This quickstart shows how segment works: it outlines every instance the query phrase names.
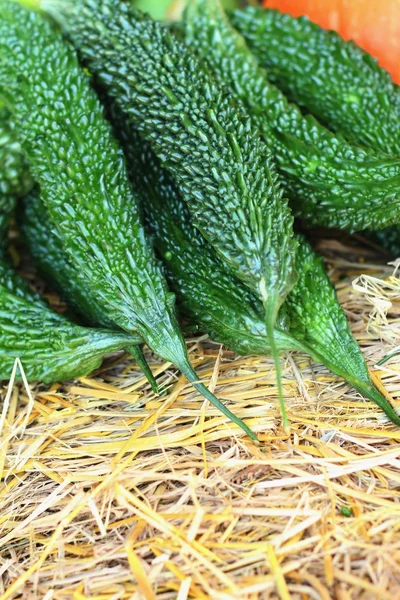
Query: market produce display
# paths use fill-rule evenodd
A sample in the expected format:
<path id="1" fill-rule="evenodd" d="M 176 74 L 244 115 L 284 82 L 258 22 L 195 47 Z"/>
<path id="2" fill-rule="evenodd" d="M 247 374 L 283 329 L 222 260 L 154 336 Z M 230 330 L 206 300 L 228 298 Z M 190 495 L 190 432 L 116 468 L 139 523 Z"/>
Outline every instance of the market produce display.
<path id="1" fill-rule="evenodd" d="M 197 390 L 254 439 L 254 434 L 198 380 L 189 360 L 175 310 L 175 296 L 183 320 L 239 354 L 272 354 L 276 362 L 283 426 L 288 426 L 281 386 L 278 354 L 292 349 L 308 353 L 379 406 L 396 425 L 400 420 L 387 398 L 376 389 L 322 263 L 304 236 L 294 232 L 294 217 L 301 218 L 303 226 L 323 225 L 351 231 L 378 230 L 400 222 L 400 160 L 397 153 L 400 126 L 398 92 L 388 75 L 362 50 L 306 21 L 259 8 L 225 13 L 218 0 L 192 0 L 179 24 L 167 26 L 138 11 L 131 3 L 115 0 L 37 0 L 33 11 L 15 0 L 0 0 L 0 167 L 0 232 L 4 241 L 17 198 L 21 198 L 16 221 L 30 255 L 43 277 L 58 290 L 86 327 L 55 313 L 25 285 L 6 262 L 1 271 L 0 339 L 9 354 L 0 375 L 6 379 L 17 356 L 31 379 L 47 382 L 75 377 L 97 368 L 106 352 L 122 349 L 131 352 L 157 392 L 157 385 L 141 351 L 144 342 L 159 356 L 177 366 Z M 22 317 L 11 328 L 13 310 Z"/>
<path id="2" fill-rule="evenodd" d="M 148 229 L 153 234 L 155 246 L 164 260 L 168 280 L 177 297 L 180 308 L 192 324 L 196 324 L 212 338 L 241 355 L 265 355 L 271 352 L 260 300 L 233 277 L 197 229 L 173 179 L 162 167 L 153 153 L 132 129 L 125 129 L 122 141 L 130 167 L 132 179 L 142 186 L 143 208 Z M 298 279 L 280 312 L 274 335 L 278 348 L 281 352 L 293 350 L 301 351 L 311 355 L 313 359 L 324 364 L 333 372 L 346 380 L 362 394 L 374 401 L 396 422 L 400 424 L 399 419 L 386 399 L 373 385 L 363 356 L 349 329 L 349 325 L 325 270 L 321 257 L 316 254 L 303 236 L 296 235 L 299 245 L 296 263 Z"/>
<path id="3" fill-rule="evenodd" d="M 129 122 L 134 123 L 179 183 L 183 197 L 194 215 L 196 225 L 227 265 L 262 301 L 265 309 L 267 329 L 280 380 L 280 370 L 273 335 L 273 327 L 280 307 L 295 281 L 294 260 L 297 246 L 293 236 L 293 218 L 286 199 L 282 195 L 268 149 L 247 117 L 242 113 L 185 46 L 162 25 L 139 13 L 128 4 L 117 2 L 100 3 L 95 1 L 75 5 L 73 10 L 66 4 L 59 5 L 60 12 L 51 4 L 45 5 L 67 30 L 91 70 Z M 283 400 L 281 393 L 282 415 L 287 426 Z"/>
<path id="4" fill-rule="evenodd" d="M 248 427 L 237 418 L 200 382 L 189 362 L 187 351 L 176 317 L 173 295 L 169 292 L 152 248 L 147 239 L 141 222 L 136 196 L 128 181 L 122 152 L 111 135 L 111 127 L 104 118 L 102 107 L 90 85 L 86 74 L 80 68 L 74 51 L 39 13 L 27 11 L 12 0 L 3 0 L 0 24 L 0 50 L 6 60 L 0 62 L 0 89 L 16 120 L 16 130 L 22 142 L 33 177 L 40 186 L 41 195 L 65 249 L 107 317 L 123 330 L 140 335 L 161 357 L 174 363 L 203 395 L 254 438 Z"/>

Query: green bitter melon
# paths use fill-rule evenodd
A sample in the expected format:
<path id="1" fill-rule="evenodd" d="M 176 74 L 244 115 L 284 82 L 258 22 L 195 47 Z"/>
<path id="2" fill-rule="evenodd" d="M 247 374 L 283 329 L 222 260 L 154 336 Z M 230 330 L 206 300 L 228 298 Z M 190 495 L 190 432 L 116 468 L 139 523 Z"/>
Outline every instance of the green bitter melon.
<path id="1" fill-rule="evenodd" d="M 206 62 L 220 81 L 231 88 L 253 115 L 264 138 L 272 147 L 285 191 L 290 198 L 295 214 L 302 217 L 307 225 L 321 225 L 356 231 L 369 227 L 379 229 L 396 222 L 400 216 L 400 160 L 374 151 L 349 144 L 326 129 L 310 116 L 304 116 L 296 106 L 289 103 L 284 95 L 275 87 L 268 82 L 266 73 L 258 64 L 240 34 L 233 29 L 218 2 L 193 1 L 189 3 L 184 24 L 185 40 Z"/>
<path id="2" fill-rule="evenodd" d="M 48 307 L 39 299 L 4 261 L 0 259 L 0 380 L 9 380 L 16 359 L 20 360 L 28 381 L 40 381 L 47 383 L 71 379 L 87 375 L 100 366 L 105 355 L 140 342 L 140 338 L 121 332 L 85 328 L 74 324 Z M 15 379 L 21 379 L 21 372 Z"/>
<path id="3" fill-rule="evenodd" d="M 111 135 L 111 131 L 95 93 L 90 87 L 88 78 L 80 68 L 74 51 L 40 14 L 28 10 L 9 0 L 3 0 L 0 18 L 0 93 L 11 109 L 33 178 L 40 185 L 41 195 L 70 259 L 81 272 L 88 288 L 116 326 L 130 333 L 138 333 L 154 351 L 177 366 L 193 384 L 195 388 L 254 439 L 254 435 L 244 423 L 236 417 L 200 382 L 189 361 L 186 346 L 178 325 L 174 308 L 175 296 L 169 292 L 152 249 L 147 240 L 142 226 L 135 196 L 129 184 L 122 152 Z"/>
<path id="4" fill-rule="evenodd" d="M 271 350 L 264 322 L 262 305 L 257 297 L 229 272 L 213 250 L 197 230 L 172 178 L 161 166 L 149 148 L 142 142 L 138 142 L 135 131 L 125 130 L 124 135 L 124 145 L 133 179 L 140 186 L 147 225 L 153 236 L 154 242 L 164 262 L 169 283 L 176 292 L 180 309 L 194 323 L 209 334 L 210 338 L 223 344 L 241 355 L 269 355 Z M 324 268 L 322 259 L 315 254 L 303 236 L 299 236 L 299 250 L 296 262 L 299 279 L 281 309 L 274 335 L 277 346 L 280 352 L 294 350 L 308 353 L 316 361 L 322 363 L 353 386 L 357 391 L 377 404 L 395 424 L 400 425 L 400 419 L 389 402 L 372 384 L 366 363 L 358 345 L 351 332 L 347 320 Z"/>
<path id="5" fill-rule="evenodd" d="M 374 58 L 351 41 L 346 41 L 333 31 L 328 31 L 311 22 L 307 17 L 296 18 L 278 11 L 252 7 L 235 11 L 231 15 L 231 22 L 242 34 L 261 65 L 265 67 L 269 80 L 274 83 L 292 100 L 326 124 L 328 128 L 341 133 L 347 139 L 384 152 L 393 156 L 400 156 L 400 87 L 394 84 L 389 73 L 382 68 Z"/>
<path id="6" fill-rule="evenodd" d="M 93 327 L 100 327 L 110 329 L 116 329 L 113 321 L 105 317 L 103 308 L 98 305 L 95 298 L 85 284 L 85 280 L 68 257 L 56 232 L 46 209 L 40 198 L 39 189 L 33 189 L 23 200 L 24 209 L 21 223 L 22 237 L 29 251 L 29 255 L 45 280 L 55 287 L 60 294 L 66 301 L 69 307 L 75 311 L 77 315 L 82 316 L 85 323 Z M 143 372 L 155 393 L 159 392 L 158 387 L 151 370 L 144 356 L 143 351 L 140 345 L 136 345 L 124 349 L 132 355 Z"/>
<path id="7" fill-rule="evenodd" d="M 48 383 L 87 375 L 100 366 L 104 356 L 109 353 L 140 342 L 140 338 L 121 332 L 90 329 L 77 326 L 52 310 L 48 306 L 9 265 L 3 251 L 0 258 L 0 380 L 6 380 L 10 378 L 16 359 L 20 360 L 26 376 L 31 381 L 39 380 Z M 0 201 L 0 230 L 4 235 L 14 207 L 14 202 L 6 202 L 1 193 Z M 8 180 L 8 190 L 17 189 L 20 184 L 13 188 L 14 174 L 10 171 L 2 173 L 5 181 L 8 173 L 13 176 Z M 19 370 L 16 374 L 16 380 L 23 378 Z"/>
<path id="8" fill-rule="evenodd" d="M 176 37 L 171 35 L 167 28 L 134 8 L 131 4 L 112 0 L 82 0 L 72 3 L 44 1 L 39 5 L 58 20 L 78 49 L 90 71 L 130 122 L 135 124 L 177 181 L 199 229 L 235 274 L 259 296 L 264 304 L 269 332 L 273 344 L 273 327 L 279 308 L 295 281 L 294 265 L 296 245 L 293 235 L 293 218 L 286 199 L 282 195 L 269 151 L 247 117 Z M 279 382 L 279 365 L 277 360 L 277 373 Z"/>
<path id="9" fill-rule="evenodd" d="M 295 102 L 326 124 L 329 128 L 353 142 L 396 157 L 400 157 L 400 87 L 394 84 L 389 74 L 379 65 L 375 59 L 352 42 L 345 41 L 335 32 L 327 31 L 312 23 L 305 17 L 297 18 L 272 10 L 251 7 L 231 13 L 231 20 L 245 38 L 261 65 L 265 67 L 269 80 L 274 83 Z M 367 238 L 379 244 L 395 257 L 400 256 L 400 227 L 393 226 L 376 232 L 364 232 Z"/>
<path id="10" fill-rule="evenodd" d="M 4 106 L 0 108 L 0 215 L 2 215 L 0 222 L 0 250 L 3 243 L 3 251 L 6 244 L 6 232 L 16 203 L 17 197 L 25 195 L 33 186 L 33 182 L 29 172 L 29 168 L 16 134 L 9 111 Z M 58 289 L 72 307 L 77 308 L 77 305 L 81 305 L 79 312 L 84 314 L 86 324 L 97 326 L 108 329 L 115 329 L 114 324 L 104 318 L 103 312 L 96 304 L 95 299 L 88 294 L 87 290 L 79 273 L 67 259 L 59 241 L 57 247 L 58 252 L 47 254 L 48 259 L 54 258 L 56 262 L 51 273 L 52 283 L 59 283 Z M 150 383 L 154 392 L 158 393 L 157 384 L 147 363 L 140 344 L 127 349 L 132 355 Z M 47 235 L 47 228 L 52 227 L 51 223 L 45 214 L 37 214 L 43 236 Z M 33 258 L 35 255 L 35 244 L 30 248 Z M 70 292 L 65 295 L 64 291 Z"/>

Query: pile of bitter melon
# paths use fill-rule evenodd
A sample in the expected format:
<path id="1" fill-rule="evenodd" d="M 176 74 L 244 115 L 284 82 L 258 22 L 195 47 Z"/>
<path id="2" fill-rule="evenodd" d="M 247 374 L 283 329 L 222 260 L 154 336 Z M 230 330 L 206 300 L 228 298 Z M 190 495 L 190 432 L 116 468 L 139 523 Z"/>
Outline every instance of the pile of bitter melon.
<path id="1" fill-rule="evenodd" d="M 290 350 L 304 351 L 349 382 L 360 393 L 377 403 L 394 423 L 400 424 L 400 419 L 387 399 L 372 385 L 366 365 L 322 264 L 303 235 L 294 232 L 294 218 L 300 216 L 305 226 L 321 225 L 353 231 L 382 229 L 400 220 L 400 93 L 387 74 L 363 51 L 302 19 L 297 20 L 274 11 L 251 8 L 226 15 L 217 0 L 191 0 L 180 24 L 156 23 L 127 0 L 33 0 L 33 11 L 14 0 L 0 0 L 0 237 L 0 379 L 9 377 L 15 358 L 20 358 L 28 379 L 46 382 L 85 375 L 98 366 L 106 353 L 123 348 L 134 356 L 156 391 L 157 387 L 142 351 L 142 343 L 179 368 L 200 392 L 254 438 L 254 434 L 200 383 L 189 362 L 176 311 L 175 297 L 181 317 L 239 354 L 273 354 L 280 388 L 279 353 Z M 55 313 L 12 269 L 7 253 L 7 229 L 14 214 L 21 239 L 42 276 L 66 298 L 70 311 L 65 317 Z M 283 424 L 287 424 L 281 392 Z"/>

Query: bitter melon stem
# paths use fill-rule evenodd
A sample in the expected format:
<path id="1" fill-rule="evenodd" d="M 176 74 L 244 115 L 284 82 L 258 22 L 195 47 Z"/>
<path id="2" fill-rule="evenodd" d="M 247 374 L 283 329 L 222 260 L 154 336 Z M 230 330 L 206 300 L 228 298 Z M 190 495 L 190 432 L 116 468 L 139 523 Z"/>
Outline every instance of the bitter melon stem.
<path id="1" fill-rule="evenodd" d="M 382 358 L 377 364 L 379 366 L 383 365 L 384 364 L 389 360 L 394 357 L 400 354 L 400 346 L 397 346 L 391 351 Z"/>
<path id="2" fill-rule="evenodd" d="M 276 378 L 280 408 L 282 419 L 282 423 L 285 433 L 289 431 L 290 427 L 286 409 L 284 397 L 280 359 L 274 335 L 274 329 L 280 304 L 276 296 L 271 294 L 267 297 L 263 298 L 263 302 L 265 311 L 266 325 L 266 329 L 269 345 L 270 343 L 271 354 L 274 361 L 276 373 Z"/>
<path id="3" fill-rule="evenodd" d="M 153 392 L 158 395 L 160 394 L 159 387 L 147 362 L 144 355 L 143 350 L 141 346 L 137 345 L 138 346 L 132 346 L 126 349 L 127 352 L 132 355 L 139 367 L 150 384 Z"/>
<path id="4" fill-rule="evenodd" d="M 198 376 L 188 360 L 186 363 L 177 365 L 180 370 L 197 391 L 203 395 L 208 400 L 221 412 L 244 431 L 254 442 L 258 443 L 258 439 L 248 426 L 238 417 L 231 412 L 221 401 L 217 399 L 214 395 L 203 383 L 199 382 Z"/>

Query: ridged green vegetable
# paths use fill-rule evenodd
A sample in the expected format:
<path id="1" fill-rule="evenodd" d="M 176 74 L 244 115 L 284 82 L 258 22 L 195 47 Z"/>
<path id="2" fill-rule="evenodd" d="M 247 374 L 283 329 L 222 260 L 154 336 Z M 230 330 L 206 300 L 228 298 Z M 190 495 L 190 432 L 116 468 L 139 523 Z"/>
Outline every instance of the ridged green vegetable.
<path id="1" fill-rule="evenodd" d="M 0 18 L 0 91 L 14 111 L 16 126 L 34 178 L 40 186 L 42 197 L 64 247 L 76 268 L 80 270 L 87 286 L 115 324 L 130 333 L 138 333 L 155 352 L 178 367 L 201 393 L 254 439 L 254 435 L 244 423 L 230 412 L 198 379 L 188 359 L 186 346 L 177 323 L 174 307 L 174 295 L 169 292 L 152 249 L 146 240 L 134 194 L 129 184 L 122 152 L 112 137 L 98 100 L 84 72 L 80 70 L 75 53 L 40 14 L 28 11 L 9 0 L 3 0 Z"/>
<path id="2" fill-rule="evenodd" d="M 293 219 L 276 183 L 276 177 L 266 147 L 249 125 L 249 121 L 221 90 L 182 44 L 163 26 L 133 8 L 130 4 L 113 0 L 79 0 L 73 3 L 53 0 L 41 3 L 65 28 L 91 71 L 129 121 L 135 124 L 179 184 L 184 198 L 194 216 L 195 224 L 233 271 L 267 303 L 271 296 L 277 309 L 294 283 L 293 263 L 296 245 L 293 241 L 292 223 Z"/>
<path id="3" fill-rule="evenodd" d="M 268 82 L 266 74 L 247 47 L 243 38 L 232 28 L 216 2 L 202 3 L 195 1 L 189 3 L 185 26 L 185 38 L 190 47 L 205 59 L 211 70 L 227 85 L 234 88 L 235 94 L 241 98 L 247 109 L 253 113 L 265 140 L 269 142 L 273 150 L 285 191 L 290 198 L 295 214 L 302 217 L 307 225 L 322 225 L 354 231 L 366 228 L 382 228 L 397 221 L 400 216 L 400 160 L 349 144 L 323 127 L 312 116 L 304 116 L 296 106 L 289 103 L 284 95 L 275 87 Z"/>
<path id="4" fill-rule="evenodd" d="M 197 230 L 172 178 L 162 167 L 152 152 L 143 142 L 139 142 L 135 131 L 125 130 L 123 134 L 123 143 L 132 175 L 141 191 L 147 226 L 152 233 L 155 245 L 163 259 L 170 284 L 176 292 L 179 306 L 184 313 L 213 339 L 242 355 L 266 355 L 271 351 L 263 317 L 263 308 L 260 300 L 229 272 L 214 251 Z M 279 351 L 299 350 L 308 353 L 315 361 L 323 363 L 334 373 L 342 377 L 363 395 L 376 403 L 394 423 L 400 425 L 400 419 L 388 401 L 372 384 L 364 358 L 351 332 L 345 315 L 339 303 L 322 261 L 302 236 L 298 236 L 300 244 L 296 262 L 299 279 L 282 306 L 274 336 Z"/>
<path id="5" fill-rule="evenodd" d="M 60 294 L 67 302 L 69 307 L 84 318 L 84 322 L 94 327 L 101 327 L 109 329 L 116 329 L 113 321 L 105 316 L 103 308 L 97 304 L 96 299 L 86 286 L 84 278 L 68 257 L 56 232 L 46 209 L 40 198 L 39 190 L 35 189 L 23 199 L 24 208 L 21 226 L 23 240 L 29 251 L 29 255 L 39 270 L 41 275 L 55 287 Z M 159 392 L 158 387 L 151 370 L 144 356 L 143 351 L 140 345 L 136 345 L 124 349 L 133 356 L 146 377 L 155 393 Z"/>
<path id="6" fill-rule="evenodd" d="M 0 330 L 10 321 L 17 319 L 11 336 L 9 328 L 3 336 L 3 351 L 9 356 L 0 372 L 6 379 L 10 374 L 15 357 L 23 358 L 23 367 L 27 359 L 27 368 L 31 377 L 47 382 L 69 374 L 71 378 L 88 374 L 92 365 L 99 366 L 104 355 L 111 351 L 125 349 L 123 344 L 129 345 L 129 352 L 133 355 L 152 385 L 154 391 L 158 391 L 157 385 L 145 360 L 141 349 L 136 338 L 122 333 L 116 335 L 111 331 L 100 330 L 98 335 L 90 330 L 77 327 L 65 319 L 61 320 L 43 301 L 38 294 L 33 294 L 23 280 L 13 272 L 5 260 L 6 233 L 15 208 L 16 196 L 24 194 L 33 184 L 20 144 L 15 140 L 15 133 L 10 121 L 10 114 L 3 108 L 0 112 L 0 124 L 2 128 L 2 134 L 0 138 L 0 156 L 2 164 L 0 190 L 0 293 L 3 293 L 5 312 L 0 320 Z M 15 336 L 18 331 L 23 340 L 27 337 L 23 330 L 32 315 L 36 319 L 43 318 L 42 329 L 28 331 L 29 336 L 24 345 L 19 342 L 15 347 Z M 40 230 L 46 235 L 52 226 L 44 210 L 38 217 L 45 228 Z M 55 332 L 50 331 L 51 327 L 56 328 L 60 339 L 58 346 L 51 342 Z M 13 312 L 14 309 L 25 311 L 27 318 L 26 322 Z M 77 356 L 73 345 L 76 338 L 76 344 L 82 344 L 81 354 Z M 58 278 L 63 272 L 63 265 L 59 261 L 55 274 Z M 99 321 L 95 325 L 101 325 L 105 329 L 113 329 L 112 324 Z M 48 343 L 46 354 L 42 354 L 43 342 L 36 344 L 39 338 Z M 73 268 L 64 281 L 71 286 Z M 88 299 L 87 312 L 95 311 L 93 303 Z M 42 366 L 43 357 L 48 362 Z M 11 293 L 5 300 L 6 291 Z M 50 241 L 52 236 L 47 236 Z M 83 352 L 87 353 L 86 359 Z"/>
<path id="7" fill-rule="evenodd" d="M 16 134 L 9 111 L 3 106 L 0 110 L 0 163 L 1 167 L 0 176 L 0 251 L 5 249 L 6 241 L 6 233 L 16 202 L 16 197 L 24 195 L 33 185 L 28 166 Z M 85 324 L 110 329 L 115 329 L 115 325 L 105 319 L 101 309 L 97 307 L 94 299 L 88 294 L 78 271 L 74 270 L 73 265 L 68 261 L 62 248 L 61 241 L 56 246 L 56 250 L 53 254 L 50 248 L 46 255 L 48 259 L 55 258 L 54 270 L 50 273 L 52 281 L 60 284 L 58 288 L 60 292 L 68 301 L 71 306 L 85 315 Z M 137 345 L 128 349 L 149 381 L 154 392 L 158 394 L 158 386 L 146 361 L 141 346 Z M 42 235 L 42 243 L 51 243 L 56 236 L 47 234 L 53 226 L 46 213 L 37 215 Z M 30 248 L 32 257 L 36 256 L 35 245 Z M 81 311 L 77 305 L 82 303 Z M 65 290 L 70 293 L 63 293 L 63 287 Z M 36 240 L 39 244 L 41 240 Z"/>
<path id="8" fill-rule="evenodd" d="M 0 380 L 8 380 L 11 375 L 15 360 L 19 358 L 29 381 L 40 381 L 47 383 L 71 379 L 87 375 L 100 366 L 105 355 L 140 342 L 140 338 L 121 332 L 84 328 L 72 323 L 46 306 L 26 285 L 4 261 L 0 260 Z M 21 380 L 21 374 L 17 372 L 16 379 Z"/>
<path id="9" fill-rule="evenodd" d="M 19 277 L 2 256 L 0 260 L 0 380 L 9 380 L 16 358 L 19 358 L 29 382 L 39 380 L 46 383 L 84 376 L 100 366 L 104 356 L 108 353 L 139 343 L 140 339 L 131 335 L 100 329 L 96 330 L 81 327 L 71 323 L 64 317 L 51 310 L 41 297 L 31 289 L 23 279 Z M 0 213 L 0 231 L 5 232 L 13 207 L 12 203 L 1 202 L 0 195 L 0 206 L 6 207 Z M 12 189 L 13 176 L 9 181 L 8 189 Z M 21 379 L 21 373 L 16 372 L 16 380 Z"/>
<path id="10" fill-rule="evenodd" d="M 231 16 L 232 23 L 242 34 L 262 66 L 266 68 L 269 80 L 274 83 L 293 101 L 311 113 L 331 129 L 344 135 L 347 139 L 382 151 L 394 156 L 400 156 L 400 87 L 394 84 L 389 73 L 382 68 L 374 58 L 351 41 L 344 41 L 337 33 L 323 29 L 305 17 L 296 18 L 275 10 L 268 10 L 257 7 L 249 7 L 243 10 L 234 11 Z"/>
<path id="11" fill-rule="evenodd" d="M 312 23 L 305 17 L 297 18 L 272 10 L 251 7 L 231 13 L 232 22 L 244 36 L 261 65 L 265 66 L 269 80 L 273 82 L 293 100 L 348 140 L 394 156 L 400 157 L 400 87 L 394 84 L 389 74 L 379 65 L 375 59 L 352 42 L 345 41 L 335 32 L 327 31 Z M 375 232 L 365 232 L 366 237 L 380 245 L 395 257 L 400 256 L 400 230 L 397 225 Z"/>
<path id="12" fill-rule="evenodd" d="M 153 21 L 128 4 L 113 0 L 80 0 L 73 3 L 42 1 L 41 6 L 55 17 L 67 31 L 92 73 L 125 115 L 128 122 L 134 123 L 178 182 L 184 198 L 194 216 L 195 224 L 235 274 L 260 297 L 265 308 L 267 327 L 273 345 L 273 327 L 280 307 L 295 281 L 294 264 L 296 245 L 293 235 L 293 219 L 287 201 L 283 198 L 269 152 L 247 117 L 220 88 L 179 40 L 172 36 L 166 27 Z M 277 366 L 278 388 L 281 392 L 279 361 L 274 351 Z M 285 421 L 283 401 L 281 394 L 282 413 Z"/>

